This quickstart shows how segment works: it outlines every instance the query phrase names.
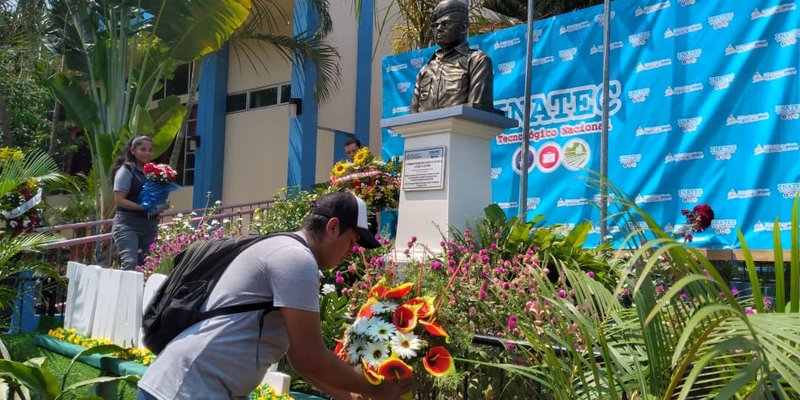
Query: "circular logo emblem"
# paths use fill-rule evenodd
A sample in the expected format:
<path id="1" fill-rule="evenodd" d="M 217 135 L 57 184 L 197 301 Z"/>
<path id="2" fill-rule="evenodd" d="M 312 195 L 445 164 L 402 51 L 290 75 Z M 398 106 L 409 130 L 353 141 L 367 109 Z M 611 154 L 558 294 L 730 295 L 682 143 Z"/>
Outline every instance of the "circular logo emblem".
<path id="1" fill-rule="evenodd" d="M 561 149 L 557 143 L 553 142 L 549 142 L 541 146 L 539 150 L 537 159 L 539 168 L 543 173 L 549 173 L 555 170 L 560 164 L 562 160 Z"/>
<path id="2" fill-rule="evenodd" d="M 522 166 L 522 152 L 519 147 L 513 154 L 513 164 L 512 168 L 517 174 L 521 174 Z M 528 169 L 528 174 L 534 169 L 536 164 L 535 149 L 531 147 L 528 147 L 527 157 Z"/>
<path id="3" fill-rule="evenodd" d="M 563 148 L 563 164 L 566 169 L 572 171 L 577 171 L 582 169 L 588 165 L 591 157 L 591 151 L 589 145 L 584 139 L 574 138 L 566 142 Z"/>

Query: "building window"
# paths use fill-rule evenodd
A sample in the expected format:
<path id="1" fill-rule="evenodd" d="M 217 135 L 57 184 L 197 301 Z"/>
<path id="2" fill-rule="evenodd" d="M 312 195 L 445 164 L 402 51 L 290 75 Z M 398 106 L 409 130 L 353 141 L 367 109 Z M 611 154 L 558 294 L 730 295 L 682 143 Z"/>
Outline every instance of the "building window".
<path id="1" fill-rule="evenodd" d="M 288 84 L 281 84 L 268 87 L 255 89 L 240 93 L 230 94 L 227 96 L 226 107 L 226 112 L 231 113 L 265 107 L 273 106 L 277 105 L 288 104 L 291 93 L 291 86 Z"/>
<path id="2" fill-rule="evenodd" d="M 162 80 L 162 87 L 154 94 L 153 99 L 155 100 L 164 98 L 170 95 L 174 95 L 178 96 L 188 94 L 190 89 L 193 65 L 190 63 L 180 65 L 176 68 L 172 78 Z"/>
<path id="3" fill-rule="evenodd" d="M 186 134 L 184 137 L 184 142 L 181 159 L 182 163 L 181 167 L 182 173 L 182 185 L 187 186 L 193 185 L 194 179 L 195 165 L 197 138 L 197 104 L 192 109 L 186 127 Z"/>

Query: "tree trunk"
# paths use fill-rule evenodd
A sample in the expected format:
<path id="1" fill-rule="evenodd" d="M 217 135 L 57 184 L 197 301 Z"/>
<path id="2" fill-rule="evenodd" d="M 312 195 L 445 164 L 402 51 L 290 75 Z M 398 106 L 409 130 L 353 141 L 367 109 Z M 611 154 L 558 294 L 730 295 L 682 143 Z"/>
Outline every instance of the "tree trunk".
<path id="1" fill-rule="evenodd" d="M 59 116 L 61 112 L 61 103 L 56 100 L 54 105 L 52 122 L 50 138 L 48 153 L 51 157 L 55 158 L 56 145 L 57 141 L 57 137 L 59 122 Z"/>
<path id="2" fill-rule="evenodd" d="M 0 133 L 2 133 L 3 141 L 3 145 L 7 147 L 11 147 L 14 143 L 13 136 L 11 129 L 9 113 L 8 112 L 7 105 L 2 88 L 0 88 Z"/>

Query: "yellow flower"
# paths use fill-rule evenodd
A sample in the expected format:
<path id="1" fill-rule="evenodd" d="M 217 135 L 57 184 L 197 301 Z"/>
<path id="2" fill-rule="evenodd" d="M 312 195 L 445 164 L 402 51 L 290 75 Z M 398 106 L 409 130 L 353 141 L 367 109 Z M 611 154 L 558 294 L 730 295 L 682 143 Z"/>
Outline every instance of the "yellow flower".
<path id="1" fill-rule="evenodd" d="M 362 165 L 371 161 L 372 161 L 372 155 L 368 147 L 361 147 L 353 157 L 353 163 L 356 165 Z"/>
<path id="2" fill-rule="evenodd" d="M 333 167 L 331 171 L 332 175 L 336 177 L 340 177 L 344 175 L 346 173 L 347 169 L 347 164 L 349 163 L 342 161 L 336 163 Z"/>
<path id="3" fill-rule="evenodd" d="M 24 161 L 24 153 L 20 150 L 15 148 L 7 147 L 0 147 L 0 164 L 4 164 L 13 161 Z"/>

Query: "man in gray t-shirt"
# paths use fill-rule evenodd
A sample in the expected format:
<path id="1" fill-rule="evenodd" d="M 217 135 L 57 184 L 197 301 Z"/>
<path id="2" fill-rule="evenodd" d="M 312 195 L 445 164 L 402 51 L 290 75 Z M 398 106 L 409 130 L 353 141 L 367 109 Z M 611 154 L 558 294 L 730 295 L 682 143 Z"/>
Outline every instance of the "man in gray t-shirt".
<path id="1" fill-rule="evenodd" d="M 263 316 L 259 311 L 219 316 L 192 325 L 170 342 L 149 368 L 139 383 L 139 399 L 247 399 L 249 394 L 261 381 L 270 365 L 279 361 L 286 353 L 294 369 L 314 385 L 339 399 L 359 398 L 357 393 L 375 399 L 395 399 L 409 390 L 408 383 L 385 382 L 377 386 L 370 385 L 362 375 L 340 360 L 325 346 L 321 332 L 319 314 L 319 267 L 330 268 L 346 259 L 356 243 L 368 248 L 379 247 L 378 243 L 367 228 L 366 204 L 350 193 L 330 193 L 316 200 L 299 233 L 307 242 L 307 247 L 291 237 L 276 236 L 254 244 L 233 260 L 221 277 L 204 306 L 204 311 L 232 305 L 255 303 L 271 300 L 278 309 Z"/>

